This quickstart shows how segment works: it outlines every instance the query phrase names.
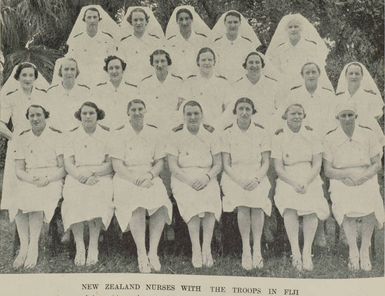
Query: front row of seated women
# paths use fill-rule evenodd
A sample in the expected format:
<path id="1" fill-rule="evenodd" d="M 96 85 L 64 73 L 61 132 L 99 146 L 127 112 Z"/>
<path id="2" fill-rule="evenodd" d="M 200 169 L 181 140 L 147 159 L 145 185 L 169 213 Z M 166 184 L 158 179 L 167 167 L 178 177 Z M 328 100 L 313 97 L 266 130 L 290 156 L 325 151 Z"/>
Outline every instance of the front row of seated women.
<path id="1" fill-rule="evenodd" d="M 356 123 L 357 113 L 354 105 L 348 103 L 337 106 L 336 114 L 339 126 L 328 133 L 322 144 L 310 127 L 301 124 L 306 112 L 302 105 L 294 103 L 288 105 L 282 117 L 286 122 L 270 140 L 264 128 L 251 120 L 256 108 L 250 99 L 244 97 L 237 100 L 233 111 L 237 118 L 220 135 L 210 126 L 203 124 L 203 109 L 196 101 L 189 101 L 183 106 L 184 123 L 174 129 L 165 142 L 161 131 L 144 120 L 146 109 L 145 103 L 138 99 L 131 100 L 127 107 L 128 119 L 127 124 L 110 134 L 99 122 L 105 114 L 95 103 L 85 102 L 74 115 L 82 124 L 64 137 L 46 123 L 49 113 L 41 106 L 32 104 L 25 113 L 33 129 L 24 132 L 17 138 L 15 158 L 17 175 L 19 184 L 13 210 L 20 237 L 20 250 L 13 267 L 31 268 L 36 265 L 38 256 L 38 240 L 43 220 L 49 222 L 63 192 L 62 216 L 65 229 L 73 230 L 76 246 L 75 265 L 92 265 L 98 261 L 98 240 L 100 229 L 107 228 L 114 213 L 122 231 L 130 230 L 137 246 L 139 272 L 161 271 L 161 265 L 158 255 L 158 245 L 164 225 L 171 222 L 172 206 L 159 174 L 162 170 L 167 155 L 171 174 L 171 187 L 181 216 L 187 224 L 192 246 L 192 263 L 195 268 L 214 266 L 211 244 L 215 220 L 219 221 L 222 211 L 231 212 L 237 209 L 238 224 L 242 240 L 242 267 L 247 270 L 264 267 L 264 260 L 261 251 L 261 238 L 265 214 L 270 216 L 272 203 L 268 198 L 270 185 L 266 175 L 271 157 L 278 176 L 275 203 L 283 217 L 292 252 L 292 265 L 299 271 L 313 269 L 312 246 L 319 219 L 324 221 L 329 215 L 328 203 L 323 197 L 320 173 L 323 152 L 325 173 L 331 180 L 333 213 L 338 223 L 343 226 L 349 246 L 349 270 L 370 270 L 369 245 L 375 225 L 381 226 L 385 220 L 384 209 L 375 175 L 380 168 L 381 148 L 371 129 Z M 304 246 L 301 253 L 299 245 L 299 217 L 303 217 Z M 88 224 L 90 236 L 88 252 L 84 244 L 83 233 L 84 223 Z M 357 245 L 357 220 L 362 221 L 362 233 L 360 250 Z M 146 219 L 149 215 L 149 253 L 145 247 Z M 222 201 L 217 176 L 222 170 L 222 161 L 224 170 L 221 181 L 224 196 Z M 200 231 L 203 227 L 203 240 L 200 244 Z"/>

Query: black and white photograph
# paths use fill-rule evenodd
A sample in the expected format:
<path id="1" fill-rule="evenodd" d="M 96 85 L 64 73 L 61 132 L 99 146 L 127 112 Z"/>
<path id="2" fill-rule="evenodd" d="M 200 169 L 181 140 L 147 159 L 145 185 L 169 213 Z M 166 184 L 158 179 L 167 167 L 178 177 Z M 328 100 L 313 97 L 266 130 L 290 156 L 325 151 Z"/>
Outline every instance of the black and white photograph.
<path id="1" fill-rule="evenodd" d="M 0 291 L 6 295 L 140 295 L 322 295 L 322 289 L 329 285 L 328 295 L 382 295 L 376 288 L 384 285 L 384 145 L 384 2 L 380 0 L 146 0 L 0 0 Z M 38 285 L 39 280 L 50 281 L 52 286 Z M 342 290 L 333 290 L 339 283 Z"/>

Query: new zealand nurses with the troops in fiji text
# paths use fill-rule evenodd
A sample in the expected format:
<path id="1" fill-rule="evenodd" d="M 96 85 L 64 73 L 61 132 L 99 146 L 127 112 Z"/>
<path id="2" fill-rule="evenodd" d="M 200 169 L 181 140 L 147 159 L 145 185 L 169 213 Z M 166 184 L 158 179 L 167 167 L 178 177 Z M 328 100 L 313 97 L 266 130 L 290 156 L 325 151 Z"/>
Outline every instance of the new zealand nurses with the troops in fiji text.
<path id="1" fill-rule="evenodd" d="M 24 266 L 24 268 L 33 268 L 37 263 L 38 257 L 39 239 L 43 222 L 49 223 L 53 216 L 62 192 L 63 177 L 66 175 L 64 170 L 61 132 L 47 125 L 46 120 L 49 116 L 49 112 L 45 108 L 40 105 L 31 105 L 27 110 L 25 115 L 30 123 L 31 129 L 26 130 L 16 137 L 14 146 L 15 148 L 14 162 L 17 179 L 13 197 L 12 206 L 9 211 L 10 219 L 15 219 L 20 242 L 20 246 L 18 254 L 13 264 L 14 269 Z"/>
<path id="2" fill-rule="evenodd" d="M 180 214 L 187 225 L 192 246 L 192 266 L 199 269 L 203 266 L 212 267 L 214 263 L 211 251 L 211 244 L 215 221 L 220 219 L 222 207 L 221 206 L 220 191 L 216 176 L 221 172 L 222 163 L 221 159 L 222 145 L 219 137 L 211 126 L 202 124 L 203 118 L 203 111 L 200 105 L 195 101 L 188 101 L 183 107 L 184 123 L 174 129 L 168 143 L 167 148 L 169 166 L 172 174 L 171 183 L 172 191 L 177 203 Z M 203 229 L 203 241 L 201 246 L 200 239 L 200 230 L 201 224 Z"/>
<path id="3" fill-rule="evenodd" d="M 166 189 L 159 175 L 163 168 L 165 155 L 165 143 L 162 132 L 154 125 L 146 123 L 145 119 L 146 107 L 145 103 L 139 99 L 134 99 L 128 103 L 127 110 L 129 120 L 126 124 L 118 129 L 114 136 L 114 142 L 111 152 L 113 167 L 116 173 L 114 177 L 114 197 L 115 213 L 122 231 L 127 231 L 128 225 L 131 232 L 137 248 L 138 267 L 140 272 L 161 271 L 161 265 L 158 255 L 158 245 L 165 223 L 170 224 L 172 219 L 172 205 L 168 197 Z M 149 215 L 149 251 L 147 255 L 145 240 L 146 236 L 146 215 Z"/>
<path id="4" fill-rule="evenodd" d="M 124 74 L 127 68 L 127 64 L 118 56 L 108 56 L 104 61 L 105 63 L 103 68 L 110 78 L 97 84 L 92 90 L 92 99 L 101 109 L 105 111 L 105 115 L 104 119 L 100 121 L 101 124 L 106 126 L 113 130 L 125 124 L 127 119 L 126 107 L 129 101 L 137 96 L 138 92 L 137 85 L 124 80 L 125 78 Z"/>
<path id="5" fill-rule="evenodd" d="M 376 225 L 381 229 L 385 220 L 384 207 L 377 180 L 377 173 L 381 167 L 382 147 L 376 139 L 376 135 L 370 127 L 357 123 L 357 108 L 353 102 L 341 102 L 334 112 L 339 123 L 338 127 L 328 132 L 324 140 L 325 151 L 323 156 L 326 176 L 330 178 L 330 186 L 333 214 L 337 222 L 344 230 L 349 248 L 349 261 L 348 266 L 351 271 L 363 270 L 369 272 L 372 268 L 369 250 L 374 229 Z M 361 238 L 361 244 L 359 249 L 356 242 L 359 234 Z M 362 222 L 358 227 L 358 220 Z"/>
<path id="6" fill-rule="evenodd" d="M 275 204 L 283 218 L 285 227 L 291 247 L 292 259 L 292 265 L 298 271 L 304 270 L 309 271 L 313 270 L 312 253 L 312 247 L 318 223 L 318 219 L 323 220 L 327 219 L 329 215 L 329 209 L 328 204 L 323 195 L 322 182 L 319 174 L 322 162 L 322 155 L 323 149 L 320 139 L 310 126 L 303 126 L 303 119 L 307 116 L 302 105 L 296 103 L 292 103 L 285 108 L 285 112 L 282 116 L 286 123 L 283 128 L 276 131 L 272 141 L 272 150 L 271 157 L 274 162 L 274 166 L 278 176 L 276 191 L 274 198 Z M 304 242 L 302 252 L 299 245 L 299 217 L 303 216 L 303 230 Z"/>
<path id="7" fill-rule="evenodd" d="M 100 109 L 92 102 L 84 102 L 75 114 L 75 116 L 82 124 L 71 131 L 64 147 L 64 160 L 65 168 L 68 173 L 63 190 L 63 201 L 61 210 L 65 232 L 70 228 L 74 236 L 76 247 L 76 255 L 74 261 L 75 265 L 80 266 L 85 264 L 89 266 L 98 263 L 98 249 L 99 235 L 102 228 L 107 229 L 113 215 L 113 208 L 112 199 L 113 195 L 112 174 L 113 173 L 111 160 L 108 154 L 109 133 L 104 126 L 99 125 L 98 121 L 103 119 L 104 115 L 104 111 Z M 87 254 L 84 242 L 84 227 L 86 224 L 89 228 L 89 242 Z"/>
<path id="8" fill-rule="evenodd" d="M 271 202 L 268 196 L 270 188 L 270 184 L 266 175 L 269 167 L 270 147 L 270 138 L 264 127 L 252 121 L 252 115 L 256 113 L 254 103 L 248 98 L 243 97 L 237 100 L 233 111 L 236 116 L 236 120 L 230 125 L 225 128 L 222 138 L 224 143 L 223 152 L 223 158 L 224 174 L 222 175 L 221 186 L 224 194 L 223 201 L 223 212 L 231 212 L 237 210 L 238 225 L 242 240 L 242 267 L 247 270 L 254 268 L 262 268 L 264 264 L 261 251 L 261 239 L 264 223 L 264 214 L 271 215 Z M 253 237 L 253 255 L 251 254 L 250 241 L 250 230 Z"/>

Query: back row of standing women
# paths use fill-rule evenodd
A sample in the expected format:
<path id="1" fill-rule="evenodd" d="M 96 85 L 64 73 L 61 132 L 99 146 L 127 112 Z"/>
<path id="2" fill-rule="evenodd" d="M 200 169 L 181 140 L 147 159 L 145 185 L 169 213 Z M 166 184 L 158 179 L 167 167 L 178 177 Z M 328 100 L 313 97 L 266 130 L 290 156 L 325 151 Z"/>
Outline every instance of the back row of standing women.
<path id="1" fill-rule="evenodd" d="M 247 269 L 263 266 L 259 243 L 254 243 L 251 257 L 249 239 L 251 226 L 254 242 L 259 242 L 264 216 L 262 210 L 269 214 L 267 195 L 268 183 L 265 177 L 269 161 L 269 134 L 276 134 L 272 157 L 277 160 L 275 167 L 281 182 L 277 189 L 276 203 L 284 218 L 293 254 L 293 265 L 298 269 L 312 269 L 311 248 L 317 217 L 324 220 L 328 214 L 322 195 L 318 174 L 323 150 L 314 138 L 343 125 L 340 116 L 354 122 L 356 117 L 377 133 L 375 138 L 370 132 L 355 132 L 358 145 L 346 148 L 359 160 L 345 160 L 333 169 L 355 168 L 354 172 L 333 172 L 346 186 L 359 187 L 359 193 L 355 192 L 357 206 L 363 203 L 362 184 L 374 178 L 383 135 L 375 119 L 382 115 L 383 102 L 378 90 L 365 67 L 359 63 L 351 63 L 342 71 L 339 86 L 342 93 L 335 97 L 324 70 L 327 49 L 322 40 L 308 21 L 297 14 L 282 20 L 270 44 L 266 58 L 255 50 L 259 44 L 256 36 L 243 17 L 235 11 L 224 14 L 213 30 L 215 38 L 208 32 L 199 30 L 205 26 L 191 7 L 177 8 L 171 17 L 164 45 L 160 36 L 150 32 L 150 21 L 155 19 L 149 10 L 141 8 L 129 9 L 127 19 L 134 31 L 120 39 L 120 44 L 113 40 L 115 31 L 107 31 L 108 16 L 99 8 L 88 7 L 83 9 L 69 39 L 69 56 L 57 62 L 53 83 L 47 92 L 32 88 L 38 84 L 37 69 L 28 64 L 16 68 L 14 77 L 21 85 L 1 96 L 1 122 L 6 123 L 12 118 L 15 133 L 19 134 L 32 124 L 32 130 L 21 135 L 21 147 L 13 147 L 13 140 L 9 146 L 18 153 L 8 157 L 6 165 L 14 168 L 13 160 L 16 156 L 16 174 L 20 180 L 42 188 L 63 177 L 64 170 L 55 171 L 54 178 L 44 169 L 44 177 L 32 173 L 37 168 L 29 158 L 35 149 L 31 147 L 36 135 L 42 141 L 41 132 L 35 133 L 38 121 L 31 119 L 31 115 L 47 118 L 45 108 L 51 112 L 49 125 L 70 133 L 75 139 L 63 155 L 70 158 L 65 167 L 68 174 L 63 193 L 65 200 L 62 213 L 82 212 L 77 196 L 89 196 L 90 187 L 79 188 L 80 184 L 95 185 L 99 179 L 112 173 L 109 157 L 114 158 L 114 169 L 117 175 L 114 195 L 117 204 L 120 196 L 129 209 L 120 214 L 116 204 L 117 219 L 124 220 L 122 231 L 129 222 L 138 250 L 138 263 L 141 271 L 147 271 L 150 265 L 156 270 L 161 269 L 156 248 L 162 226 L 171 214 L 166 202 L 160 207 L 140 206 L 136 209 L 132 198 L 142 199 L 143 193 L 152 206 L 154 195 L 160 196 L 165 192 L 152 182 L 161 169 L 165 151 L 151 150 L 160 134 L 139 123 L 147 110 L 146 121 L 166 131 L 184 121 L 185 126 L 178 127 L 170 138 L 175 145 L 167 151 L 170 168 L 173 174 L 173 192 L 182 215 L 188 225 L 193 251 L 192 263 L 196 267 L 213 265 L 210 247 L 213 224 L 220 214 L 219 190 L 215 178 L 220 170 L 222 157 L 226 173 L 222 185 L 225 195 L 236 196 L 236 202 L 223 201 L 224 210 L 238 208 L 238 220 L 243 242 L 242 266 Z M 384 214 L 373 211 L 378 208 L 378 194 L 373 193 L 373 202 L 365 201 L 369 208 L 357 213 L 354 208 L 337 219 L 341 223 L 346 215 L 345 231 L 349 240 L 351 269 L 370 269 L 367 240 L 359 253 L 356 247 L 352 217 L 369 216 L 368 228 L 374 226 L 373 213 L 381 224 Z M 5 180 L 2 208 L 14 209 L 19 232 L 25 235 L 14 266 L 33 266 L 37 260 L 36 239 L 31 239 L 28 248 L 28 221 L 24 213 L 32 212 L 24 199 L 14 207 L 7 206 L 10 185 Z M 118 131 L 124 144 L 116 151 L 106 153 L 102 144 L 108 135 L 95 125 L 92 132 L 87 132 L 87 125 L 93 121 L 86 116 L 100 120 L 102 124 Z M 96 239 L 103 221 L 105 226 L 108 219 L 94 210 L 89 225 L 93 238 L 90 242 L 87 264 L 94 264 L 97 260 Z M 85 264 L 85 250 L 82 244 L 83 223 L 70 223 L 77 245 L 76 264 Z M 153 239 L 149 254 L 145 253 L 143 223 L 146 210 L 154 220 L 150 227 Z M 306 217 L 305 244 L 302 257 L 298 245 L 298 216 Z M 227 148 L 223 149 L 203 121 L 225 131 Z M 203 209 L 188 215 L 191 195 Z M 312 210 L 297 207 L 304 204 L 298 194 L 311 197 Z M 108 195 L 107 186 L 96 186 L 91 196 Z M 325 159 L 332 163 L 343 151 L 338 146 L 336 152 L 329 152 Z M 30 235 L 36 234 L 36 217 L 29 217 Z M 199 230 L 201 218 L 204 231 L 203 246 L 199 245 Z M 149 159 L 140 161 L 145 147 L 149 149 Z M 10 139 L 13 134 L 2 125 L 2 132 Z M 300 182 L 294 181 L 293 176 L 303 176 Z M 370 146 L 365 146 L 363 140 L 370 139 Z M 79 129 L 77 119 L 81 119 L 83 127 Z M 142 137 L 137 138 L 128 125 Z M 6 168 L 6 176 L 15 173 Z M 26 111 L 29 105 L 37 103 L 35 107 Z M 193 97 L 195 103 L 184 103 Z M 243 132 L 252 129 L 250 137 Z M 54 158 L 63 154 L 57 150 Z M 108 75 L 104 80 L 102 68 Z M 354 106 L 343 104 L 354 101 Z M 45 140 L 36 147 L 47 144 Z M 251 203 L 240 201 L 243 197 Z M 147 67 L 151 74 L 143 72 Z M 86 100 L 97 102 L 84 104 Z M 30 173 L 26 178 L 22 171 Z"/>

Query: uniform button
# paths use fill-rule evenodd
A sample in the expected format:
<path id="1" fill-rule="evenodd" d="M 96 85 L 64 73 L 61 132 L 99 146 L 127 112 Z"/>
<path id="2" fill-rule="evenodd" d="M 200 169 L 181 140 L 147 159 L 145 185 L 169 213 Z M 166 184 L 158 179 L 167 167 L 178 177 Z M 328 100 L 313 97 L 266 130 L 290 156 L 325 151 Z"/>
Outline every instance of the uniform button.
<path id="1" fill-rule="evenodd" d="M 87 145 L 84 145 L 84 148 L 87 148 Z"/>
<path id="2" fill-rule="evenodd" d="M 159 99 L 158 95 L 157 97 L 156 95 L 155 99 Z"/>
<path id="3" fill-rule="evenodd" d="M 31 150 L 30 153 L 33 153 L 33 150 Z"/>

